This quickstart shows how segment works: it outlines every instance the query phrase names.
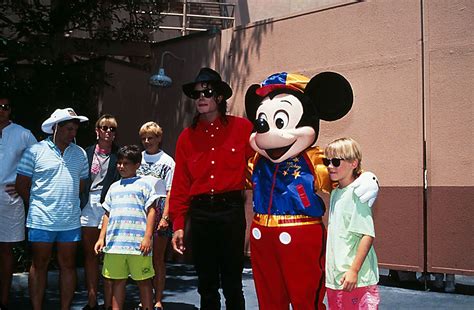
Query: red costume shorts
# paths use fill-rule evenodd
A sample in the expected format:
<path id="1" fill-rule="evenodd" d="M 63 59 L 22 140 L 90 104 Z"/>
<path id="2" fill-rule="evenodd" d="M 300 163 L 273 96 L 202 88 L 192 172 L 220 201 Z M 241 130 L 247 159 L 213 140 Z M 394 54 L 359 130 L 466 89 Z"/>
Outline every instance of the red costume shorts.
<path id="1" fill-rule="evenodd" d="M 290 303 L 295 310 L 325 309 L 323 302 L 325 291 L 325 281 L 324 277 L 326 233 L 324 226 L 320 218 L 311 217 L 300 215 L 280 215 L 282 216 L 256 214 L 252 223 L 250 240 L 251 252 L 251 259 L 254 278 L 260 310 L 276 310 L 283 309 L 288 310 Z"/>

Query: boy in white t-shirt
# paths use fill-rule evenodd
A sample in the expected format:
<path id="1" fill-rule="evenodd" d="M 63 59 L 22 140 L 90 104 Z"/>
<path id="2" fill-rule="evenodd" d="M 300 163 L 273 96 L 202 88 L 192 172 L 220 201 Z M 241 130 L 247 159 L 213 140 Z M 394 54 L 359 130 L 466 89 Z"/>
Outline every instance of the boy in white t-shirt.
<path id="1" fill-rule="evenodd" d="M 354 193 L 353 181 L 361 174 L 361 163 L 362 157 L 358 143 L 350 138 L 341 138 L 330 143 L 325 150 L 325 157 L 322 162 L 328 167 L 329 175 L 332 181 L 337 181 L 339 186 L 331 192 L 328 226 L 328 233 L 326 255 L 326 284 L 329 309 L 377 309 L 380 299 L 377 285 L 379 278 L 376 254 L 372 245 L 375 237 L 374 224 L 371 209 L 368 203 L 361 203 L 359 198 Z"/>
<path id="2" fill-rule="evenodd" d="M 122 309 L 125 299 L 125 287 L 128 276 L 135 280 L 139 288 L 141 303 L 144 309 L 153 309 L 153 296 L 151 280 L 155 274 L 152 262 L 152 238 L 154 226 L 155 212 L 154 204 L 160 196 L 156 192 L 154 182 L 158 181 L 151 178 L 136 176 L 136 171 L 139 167 L 141 162 L 141 152 L 139 147 L 135 145 L 121 147 L 117 155 L 117 168 L 122 179 L 112 184 L 102 205 L 106 212 L 103 218 L 102 229 L 98 240 L 94 248 L 97 254 L 101 251 L 105 253 L 102 273 L 104 277 L 112 280 L 112 307 Z"/>

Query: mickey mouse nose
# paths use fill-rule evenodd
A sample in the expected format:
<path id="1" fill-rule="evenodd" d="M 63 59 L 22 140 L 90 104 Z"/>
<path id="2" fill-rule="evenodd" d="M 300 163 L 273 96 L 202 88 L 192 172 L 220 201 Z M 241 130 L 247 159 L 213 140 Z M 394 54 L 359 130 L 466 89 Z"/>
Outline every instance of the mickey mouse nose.
<path id="1" fill-rule="evenodd" d="M 255 128 L 258 134 L 259 133 L 264 133 L 269 131 L 269 126 L 266 120 L 262 118 L 259 118 L 255 120 Z"/>

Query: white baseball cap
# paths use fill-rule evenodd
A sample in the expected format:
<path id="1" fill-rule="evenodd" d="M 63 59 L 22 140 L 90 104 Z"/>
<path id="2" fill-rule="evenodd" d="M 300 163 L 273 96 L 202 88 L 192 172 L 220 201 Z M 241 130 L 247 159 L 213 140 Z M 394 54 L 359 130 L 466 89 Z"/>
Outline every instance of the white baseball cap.
<path id="1" fill-rule="evenodd" d="M 67 108 L 63 109 L 57 109 L 52 113 L 50 117 L 43 122 L 41 127 L 43 132 L 47 133 L 48 134 L 52 134 L 54 125 L 59 123 L 65 121 L 76 119 L 80 121 L 80 122 L 84 122 L 89 120 L 87 117 L 83 116 L 78 116 L 72 108 Z"/>

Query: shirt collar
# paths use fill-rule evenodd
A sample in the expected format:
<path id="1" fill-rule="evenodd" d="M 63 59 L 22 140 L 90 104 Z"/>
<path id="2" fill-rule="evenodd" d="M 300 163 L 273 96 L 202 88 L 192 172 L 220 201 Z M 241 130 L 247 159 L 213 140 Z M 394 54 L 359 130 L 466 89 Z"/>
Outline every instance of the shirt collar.
<path id="1" fill-rule="evenodd" d="M 60 150 L 55 144 L 52 140 L 52 136 L 48 136 L 45 140 L 48 145 L 51 149 L 54 149 L 61 153 Z M 64 152 L 69 148 L 72 143 L 70 143 L 66 148 L 64 151 Z"/>
<path id="2" fill-rule="evenodd" d="M 214 121 L 210 122 L 204 120 L 200 120 L 198 123 L 197 128 L 200 130 L 207 130 L 215 128 L 223 125 L 222 119 L 219 115 Z"/>

